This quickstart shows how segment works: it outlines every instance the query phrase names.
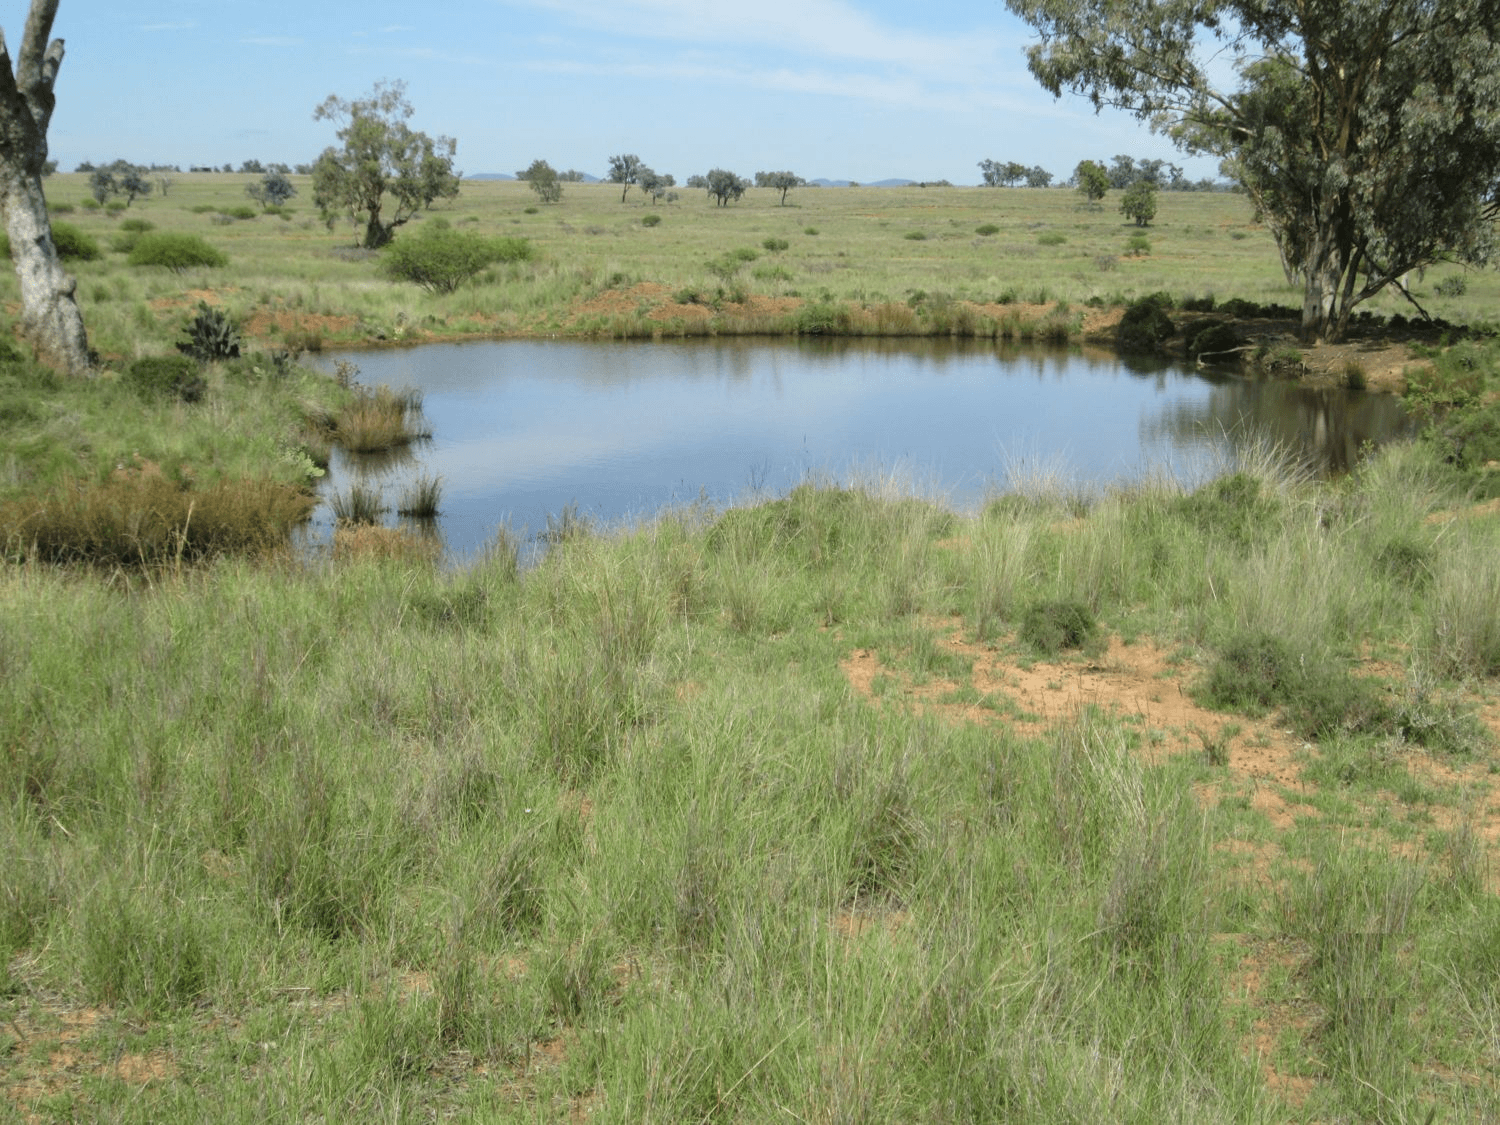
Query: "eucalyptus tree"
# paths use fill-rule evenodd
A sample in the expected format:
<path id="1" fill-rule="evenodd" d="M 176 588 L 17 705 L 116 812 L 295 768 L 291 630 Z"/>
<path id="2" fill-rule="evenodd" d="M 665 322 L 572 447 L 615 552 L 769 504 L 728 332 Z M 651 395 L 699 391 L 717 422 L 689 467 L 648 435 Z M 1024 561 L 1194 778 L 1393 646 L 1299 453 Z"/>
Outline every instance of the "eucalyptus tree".
<path id="1" fill-rule="evenodd" d="M 1303 285 L 1302 331 L 1306 338 L 1342 339 L 1354 308 L 1408 272 L 1444 259 L 1479 265 L 1495 255 L 1500 173 L 1500 0 L 1005 0 L 1041 37 L 1027 52 L 1032 73 L 1052 94 L 1079 93 L 1096 107 L 1119 107 L 1169 133 L 1186 151 L 1218 155 L 1275 235 L 1287 273 Z M 1232 80 L 1221 83 L 1215 59 L 1225 48 L 1236 61 Z"/>
<path id="2" fill-rule="evenodd" d="M 433 138 L 407 126 L 413 110 L 406 98 L 404 81 L 379 82 L 367 97 L 349 100 L 330 95 L 316 110 L 313 117 L 342 123 L 337 135 L 342 145 L 325 149 L 312 169 L 314 198 L 329 225 L 344 211 L 356 222 L 364 222 L 363 247 L 378 250 L 392 240 L 395 230 L 439 198 L 452 198 L 459 193 L 459 178 L 452 165 L 457 143 L 448 137 Z"/>
<path id="3" fill-rule="evenodd" d="M 706 176 L 706 189 L 709 195 L 717 200 L 717 206 L 726 206 L 732 200 L 739 200 L 749 185 L 743 178 L 732 172 L 717 168 L 709 171 Z"/>
<path id="4" fill-rule="evenodd" d="M 776 190 L 780 192 L 780 205 L 785 206 L 787 193 L 794 188 L 805 186 L 806 180 L 789 171 L 776 171 L 774 172 L 757 172 L 754 178 L 755 186 Z"/>
<path id="5" fill-rule="evenodd" d="M 646 167 L 638 156 L 633 154 L 621 154 L 609 157 L 610 167 L 606 177 L 607 181 L 622 185 L 621 203 L 625 201 L 630 186 L 638 181 L 639 175 Z"/>
<path id="6" fill-rule="evenodd" d="M 18 278 L 22 306 L 20 334 L 46 365 L 76 376 L 91 372 L 92 366 L 85 328 L 75 297 L 76 281 L 62 269 L 54 244 L 41 180 L 48 161 L 47 130 L 55 104 L 54 86 L 64 52 L 63 39 L 49 39 L 59 0 L 32 0 L 18 57 L 14 65 L 0 31 L 0 204 Z"/>

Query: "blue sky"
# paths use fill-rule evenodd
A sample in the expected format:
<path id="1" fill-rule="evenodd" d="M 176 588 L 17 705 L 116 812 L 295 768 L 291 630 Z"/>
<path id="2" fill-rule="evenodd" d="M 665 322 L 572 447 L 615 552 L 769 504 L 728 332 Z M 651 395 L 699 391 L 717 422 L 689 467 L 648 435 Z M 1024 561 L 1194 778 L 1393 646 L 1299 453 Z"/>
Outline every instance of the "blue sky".
<path id="1" fill-rule="evenodd" d="M 1212 161 L 1181 158 L 1168 142 L 1121 113 L 1096 116 L 1082 99 L 1053 100 L 1027 72 L 1022 51 L 1031 33 L 997 0 L 963 0 L 923 6 L 880 0 L 451 0 L 427 5 L 370 0 L 356 4 L 309 0 L 61 0 L 53 34 L 67 41 L 50 138 L 51 153 L 67 171 L 83 160 L 195 165 L 260 160 L 307 163 L 334 140 L 332 124 L 312 120 L 313 109 L 327 96 L 360 97 L 380 79 L 404 79 L 417 128 L 458 139 L 458 166 L 467 173 L 513 172 L 537 159 L 601 176 L 612 154 L 629 152 L 679 179 L 720 166 L 747 176 L 764 169 L 869 182 L 891 177 L 978 183 L 981 158 L 1039 164 L 1063 178 L 1082 158 L 1159 157 L 1185 166 L 1194 178 L 1215 173 Z M 0 23 L 13 50 L 19 47 L 27 4 L 0 4 Z"/>

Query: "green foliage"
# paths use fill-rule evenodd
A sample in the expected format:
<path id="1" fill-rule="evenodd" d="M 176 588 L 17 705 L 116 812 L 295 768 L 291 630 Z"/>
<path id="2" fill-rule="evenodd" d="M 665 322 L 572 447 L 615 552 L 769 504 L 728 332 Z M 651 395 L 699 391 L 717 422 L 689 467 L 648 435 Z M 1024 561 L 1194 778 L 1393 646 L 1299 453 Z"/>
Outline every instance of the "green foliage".
<path id="1" fill-rule="evenodd" d="M 1138 257 L 1149 255 L 1151 251 L 1151 244 L 1147 236 L 1142 233 L 1134 233 L 1126 240 L 1125 252 L 1133 257 Z"/>
<path id="2" fill-rule="evenodd" d="M 1171 509 L 1212 541 L 1245 550 L 1262 534 L 1262 529 L 1279 515 L 1279 504 L 1273 496 L 1266 495 L 1262 483 L 1255 475 L 1241 471 L 1220 477 L 1190 494 L 1174 501 Z"/>
<path id="3" fill-rule="evenodd" d="M 772 237 L 768 237 L 762 241 L 762 247 L 766 250 L 774 253 L 783 252 L 789 248 L 790 243 L 786 238 Z"/>
<path id="4" fill-rule="evenodd" d="M 749 184 L 736 174 L 722 169 L 714 168 L 707 173 L 705 179 L 707 193 L 717 201 L 718 206 L 727 206 L 729 202 L 740 200 Z"/>
<path id="5" fill-rule="evenodd" d="M 1243 339 L 1237 328 L 1230 322 L 1216 319 L 1202 322 L 1192 327 L 1187 346 L 1187 354 L 1190 359 L 1196 359 L 1202 356 L 1209 356 L 1211 362 L 1232 362 L 1237 356 L 1230 354 L 1243 345 Z"/>
<path id="6" fill-rule="evenodd" d="M 364 228 L 359 242 L 365 249 L 379 249 L 391 241 L 396 230 L 439 199 L 457 197 L 460 183 L 452 165 L 457 143 L 446 137 L 433 138 L 406 125 L 412 112 L 402 81 L 381 82 L 366 97 L 347 101 L 332 95 L 316 109 L 315 118 L 340 122 L 339 147 L 327 147 L 313 167 L 314 198 L 330 227 L 342 213 Z"/>
<path id="7" fill-rule="evenodd" d="M 545 160 L 537 159 L 532 162 L 524 172 L 518 174 L 518 178 L 527 181 L 542 203 L 559 203 L 563 194 L 562 184 L 555 169 Z"/>
<path id="8" fill-rule="evenodd" d="M 103 255 L 98 242 L 73 224 L 60 222 L 50 223 L 54 247 L 60 259 L 78 261 L 95 261 Z M 0 242 L 5 256 L 10 257 L 11 253 L 9 238 L 4 232 L 0 232 Z"/>
<path id="9" fill-rule="evenodd" d="M 1094 638 L 1097 632 L 1097 625 L 1093 614 L 1087 605 L 1074 600 L 1039 601 L 1027 607 L 1022 613 L 1018 631 L 1019 638 L 1031 648 L 1047 656 L 1054 656 L 1065 650 L 1082 648 Z"/>
<path id="10" fill-rule="evenodd" d="M 200 401 L 208 387 L 197 362 L 188 355 L 142 357 L 134 360 L 126 368 L 121 381 L 148 399 L 177 399 L 188 403 Z"/>
<path id="11" fill-rule="evenodd" d="M 265 173 L 261 179 L 247 184 L 245 190 L 247 195 L 261 204 L 264 210 L 280 209 L 298 193 L 296 187 L 284 173 L 274 171 Z"/>
<path id="12" fill-rule="evenodd" d="M 533 246 L 524 238 L 489 238 L 473 233 L 456 230 L 444 222 L 434 220 L 425 224 L 415 235 L 397 240 L 385 247 L 380 265 L 381 272 L 392 279 L 412 282 L 433 293 L 450 293 L 494 263 L 525 261 L 534 256 Z"/>
<path id="13" fill-rule="evenodd" d="M 1496 244 L 1489 210 L 1480 203 L 1500 176 L 1500 135 L 1487 124 L 1500 109 L 1500 89 L 1489 82 L 1492 59 L 1500 48 L 1500 25 L 1486 4 L 1435 7 L 1423 0 L 1397 0 L 1380 8 L 1378 20 L 1365 5 L 1338 0 L 1236 0 L 1226 7 L 1178 3 L 1146 5 L 1123 12 L 1108 0 L 1008 0 L 1008 7 L 1035 28 L 1039 41 L 1027 49 L 1031 73 L 1054 95 L 1071 92 L 1156 122 L 1188 150 L 1219 152 L 1277 241 L 1287 275 L 1303 284 L 1304 334 L 1337 341 L 1346 333 L 1353 308 L 1410 271 L 1444 260 L 1478 264 L 1490 260 Z M 1227 20 L 1246 32 L 1238 44 L 1253 63 L 1218 71 L 1210 44 Z M 1079 165 L 1079 190 L 1095 199 Z M 1233 73 L 1234 87 L 1220 84 L 1220 76 Z"/>
<path id="14" fill-rule="evenodd" d="M 656 213 L 648 213 L 642 217 L 641 222 L 642 226 L 649 228 L 654 227 L 660 224 L 662 220 L 661 215 Z"/>
<path id="15" fill-rule="evenodd" d="M 1127 306 L 1117 329 L 1117 340 L 1122 350 L 1140 352 L 1159 350 L 1162 344 L 1176 332 L 1176 327 L 1168 313 L 1175 303 L 1169 294 L 1156 293 L 1136 299 Z"/>
<path id="16" fill-rule="evenodd" d="M 1068 240 L 1066 235 L 1058 231 L 1047 231 L 1038 235 L 1037 241 L 1039 245 L 1046 246 L 1056 246 L 1066 244 Z"/>
<path id="17" fill-rule="evenodd" d="M 1104 166 L 1092 160 L 1083 160 L 1076 166 L 1073 176 L 1077 191 L 1092 205 L 1103 199 L 1110 187 L 1110 181 L 1108 173 Z"/>
<path id="18" fill-rule="evenodd" d="M 131 266 L 161 267 L 179 273 L 192 268 L 219 268 L 228 265 L 228 257 L 199 236 L 180 232 L 162 232 L 143 233 L 131 247 L 127 260 Z"/>
<path id="19" fill-rule="evenodd" d="M 976 233 L 982 236 L 988 237 L 998 233 L 1001 228 L 997 225 L 993 223 L 984 223 L 976 228 Z"/>
<path id="20" fill-rule="evenodd" d="M 1120 206 L 1120 212 L 1139 226 L 1146 227 L 1155 216 L 1157 208 L 1157 184 L 1148 180 L 1135 180 L 1124 192 Z"/>
<path id="21" fill-rule="evenodd" d="M 185 329 L 187 339 L 177 344 L 178 351 L 201 362 L 211 362 L 238 357 L 240 353 L 240 337 L 237 325 L 224 310 L 208 306 L 205 302 L 200 302 L 192 320 Z"/>

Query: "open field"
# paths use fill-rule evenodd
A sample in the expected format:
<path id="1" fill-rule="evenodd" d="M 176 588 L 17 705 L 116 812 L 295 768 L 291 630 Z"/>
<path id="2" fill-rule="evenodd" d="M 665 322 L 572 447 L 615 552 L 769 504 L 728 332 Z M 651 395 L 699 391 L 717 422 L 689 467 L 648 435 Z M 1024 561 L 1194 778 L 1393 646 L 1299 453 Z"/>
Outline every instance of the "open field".
<path id="1" fill-rule="evenodd" d="M 330 231 L 318 220 L 305 176 L 285 218 L 258 213 L 243 188 L 253 177 L 229 174 L 178 174 L 167 197 L 149 196 L 115 215 L 85 209 L 86 175 L 60 174 L 46 181 L 50 203 L 76 209 L 57 216 L 112 246 L 123 218 L 144 219 L 161 230 L 197 233 L 229 256 L 227 267 L 173 272 L 127 267 L 121 252 L 76 265 L 83 308 L 95 345 L 108 357 L 169 349 L 193 305 L 207 297 L 247 324 L 252 338 L 265 347 L 360 343 L 459 334 L 786 332 L 797 307 L 828 301 L 865 311 L 871 330 L 895 335 L 947 330 L 941 317 L 954 302 L 977 305 L 999 320 L 1021 306 L 1116 304 L 1153 292 L 1300 305 L 1300 296 L 1282 277 L 1273 241 L 1238 194 L 1162 192 L 1156 221 L 1143 231 L 1118 214 L 1118 191 L 1090 209 L 1074 191 L 976 188 L 808 188 L 793 190 L 783 208 L 772 190 L 751 189 L 742 201 L 720 209 L 701 192 L 682 189 L 679 202 L 654 206 L 634 188 L 622 205 L 617 184 L 569 184 L 559 205 L 540 205 L 525 182 L 467 181 L 459 198 L 426 214 L 482 234 L 525 237 L 540 251 L 537 260 L 493 268 L 452 295 L 439 296 L 377 277 L 375 257 L 353 249 L 351 227 Z M 1413 290 L 1430 312 L 1458 323 L 1489 323 L 1500 296 L 1500 280 L 1493 272 L 1466 275 L 1466 293 L 1444 298 L 1435 288 L 1457 270 L 1439 269 L 1417 282 Z M 1407 303 L 1387 294 L 1369 305 L 1378 314 L 1413 313 Z M 1150 252 L 1133 254 L 1126 245 L 1144 233 Z M 15 301 L 15 282 L 7 277 L 0 293 Z"/>
<path id="2" fill-rule="evenodd" d="M 677 512 L 633 533 L 600 538 L 578 528 L 524 576 L 505 542 L 472 571 L 446 575 L 384 533 L 361 533 L 326 567 L 225 561 L 113 579 L 31 563 L 0 571 L 0 1112 L 24 1121 L 1099 1121 L 1476 1121 L 1500 1118 L 1499 792 L 1500 522 L 1470 509 L 1423 447 L 1389 449 L 1339 486 L 1308 486 L 1263 463 L 1186 496 L 1168 481 L 1107 495 L 1036 479 L 972 519 L 868 488 L 807 487 L 760 509 Z"/>

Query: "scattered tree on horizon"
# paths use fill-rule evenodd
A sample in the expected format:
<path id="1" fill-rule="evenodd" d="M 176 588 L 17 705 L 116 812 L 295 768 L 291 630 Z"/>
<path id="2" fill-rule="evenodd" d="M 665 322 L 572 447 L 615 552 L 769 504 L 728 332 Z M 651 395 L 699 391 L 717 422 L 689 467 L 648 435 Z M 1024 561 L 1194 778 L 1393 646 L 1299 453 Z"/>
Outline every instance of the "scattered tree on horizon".
<path id="1" fill-rule="evenodd" d="M 633 154 L 623 154 L 609 157 L 610 166 L 606 181 L 622 185 L 621 203 L 625 201 L 630 186 L 637 182 L 641 170 L 645 167 L 639 157 Z"/>
<path id="2" fill-rule="evenodd" d="M 651 199 L 653 206 L 663 197 L 667 195 L 670 188 L 675 187 L 675 177 L 670 174 L 661 174 L 648 167 L 643 166 L 639 170 L 637 176 L 638 186 L 641 191 Z"/>
<path id="3" fill-rule="evenodd" d="M 65 52 L 62 38 L 49 40 L 59 0 L 32 0 L 15 65 L 0 34 L 0 202 L 20 290 L 22 308 L 19 333 L 45 365 L 69 375 L 86 375 L 93 369 L 83 318 L 75 299 L 76 281 L 63 270 L 54 244 L 41 178 L 48 159 L 47 131 L 55 104 L 54 84 Z"/>
<path id="4" fill-rule="evenodd" d="M 1052 173 L 1038 165 L 1027 169 L 1026 176 L 1027 186 L 1031 188 L 1048 188 L 1054 178 Z"/>
<path id="5" fill-rule="evenodd" d="M 259 180 L 253 181 L 246 185 L 246 193 L 266 209 L 282 206 L 297 194 L 297 190 L 284 173 L 272 171 L 266 171 Z"/>
<path id="6" fill-rule="evenodd" d="M 1087 203 L 1094 204 L 1103 199 L 1110 187 L 1109 174 L 1102 164 L 1091 160 L 1083 160 L 1076 166 L 1073 177 L 1077 192 L 1085 196 Z"/>
<path id="7" fill-rule="evenodd" d="M 706 189 L 709 195 L 718 201 L 717 206 L 727 206 L 730 201 L 740 199 L 749 185 L 744 179 L 732 172 L 717 168 L 709 171 L 705 177 Z"/>
<path id="8" fill-rule="evenodd" d="M 1276 238 L 1286 272 L 1303 283 L 1303 339 L 1342 340 L 1354 308 L 1411 272 L 1442 260 L 1481 265 L 1500 251 L 1493 220 L 1500 215 L 1500 82 L 1500 0 L 1176 0 L 1120 6 L 1112 0 L 1005 0 L 1041 37 L 1028 51 L 1031 73 L 1056 97 L 1067 91 L 1087 97 L 1094 106 L 1124 109 L 1168 132 L 1185 151 L 1219 156 L 1223 170 L 1241 185 Z M 1235 89 L 1217 86 L 1208 57 L 1196 54 L 1199 36 L 1227 42 L 1240 60 Z"/>
<path id="9" fill-rule="evenodd" d="M 112 195 L 125 195 L 127 208 L 136 198 L 149 195 L 153 187 L 152 181 L 148 178 L 148 170 L 123 159 L 117 159 L 109 165 L 94 167 L 90 175 L 89 184 L 90 193 L 95 200 L 102 204 Z"/>
<path id="10" fill-rule="evenodd" d="M 757 172 L 754 178 L 755 186 L 780 191 L 780 205 L 785 206 L 788 192 L 795 188 L 805 186 L 806 181 L 788 170 L 776 172 Z"/>
<path id="11" fill-rule="evenodd" d="M 414 111 L 405 96 L 404 81 L 378 81 L 369 96 L 349 101 L 331 94 L 314 112 L 315 120 L 332 120 L 343 124 L 337 135 L 343 147 L 327 147 L 313 167 L 314 198 L 331 228 L 340 212 L 365 225 L 361 245 L 376 250 L 390 242 L 396 229 L 439 198 L 453 198 L 459 193 L 459 178 L 452 165 L 457 142 L 448 137 L 431 138 L 405 124 Z M 382 217 L 388 195 L 395 206 L 388 220 Z"/>
<path id="12" fill-rule="evenodd" d="M 561 201 L 563 190 L 557 173 L 545 159 L 536 159 L 523 171 L 517 173 L 517 178 L 528 182 L 542 203 L 555 203 Z"/>
<path id="13" fill-rule="evenodd" d="M 1154 181 L 1142 178 L 1136 180 L 1125 189 L 1120 206 L 1121 213 L 1141 227 L 1147 226 L 1155 215 L 1157 207 L 1157 185 Z"/>

